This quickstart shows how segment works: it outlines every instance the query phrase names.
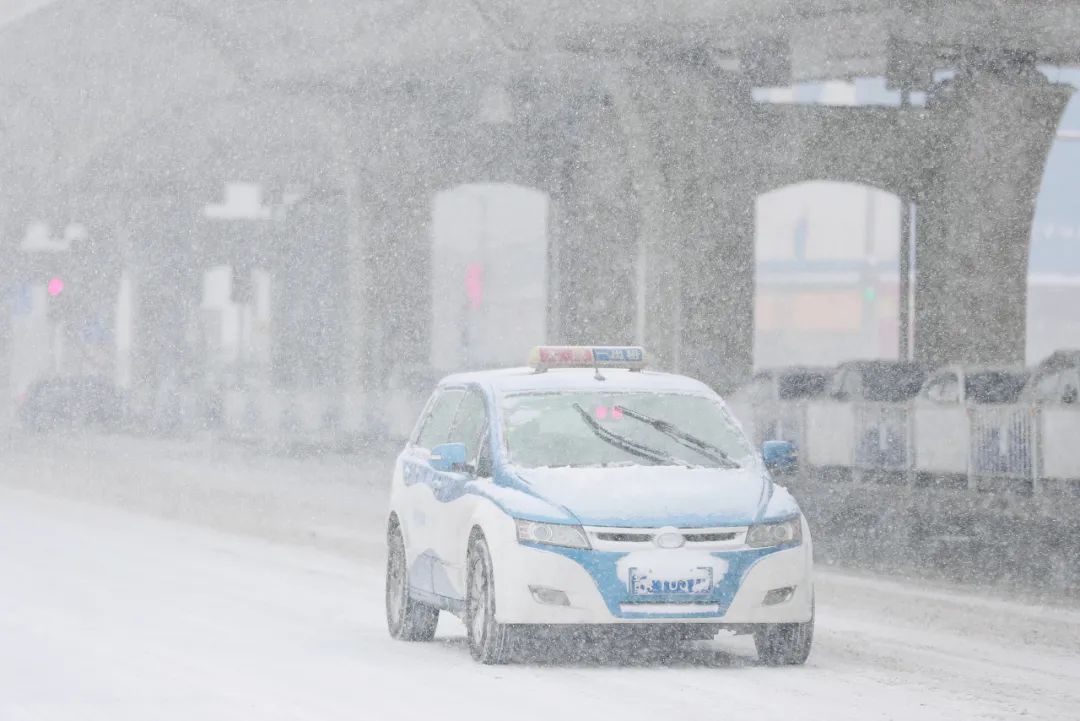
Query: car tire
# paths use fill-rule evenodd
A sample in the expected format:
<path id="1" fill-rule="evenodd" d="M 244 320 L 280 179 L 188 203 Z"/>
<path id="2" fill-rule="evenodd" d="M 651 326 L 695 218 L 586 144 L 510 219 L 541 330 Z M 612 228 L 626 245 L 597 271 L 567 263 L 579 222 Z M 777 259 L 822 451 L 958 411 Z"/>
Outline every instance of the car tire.
<path id="1" fill-rule="evenodd" d="M 468 565 L 465 620 L 470 652 L 475 661 L 485 664 L 504 664 L 510 659 L 512 629 L 496 621 L 496 599 L 493 569 L 489 549 L 482 536 L 477 536 L 471 543 L 468 555 Z"/>
<path id="2" fill-rule="evenodd" d="M 812 646 L 814 627 L 814 615 L 812 610 L 811 620 L 804 623 L 770 624 L 761 626 L 755 629 L 754 634 L 755 645 L 761 662 L 769 666 L 802 665 L 807 661 Z"/>
<path id="3" fill-rule="evenodd" d="M 431 641 L 434 637 L 438 621 L 439 609 L 412 598 L 409 592 L 407 558 L 402 534 L 399 526 L 393 525 L 388 532 L 388 556 L 387 560 L 385 598 L 387 622 L 389 632 L 392 637 L 399 640 L 417 642 Z"/>

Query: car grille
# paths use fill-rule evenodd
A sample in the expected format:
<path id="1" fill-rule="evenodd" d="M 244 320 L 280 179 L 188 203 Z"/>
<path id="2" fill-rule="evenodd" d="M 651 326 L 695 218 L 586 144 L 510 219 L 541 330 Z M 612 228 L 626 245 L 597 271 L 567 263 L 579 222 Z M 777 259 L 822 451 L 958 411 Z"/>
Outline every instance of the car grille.
<path id="1" fill-rule="evenodd" d="M 596 537 L 601 540 L 607 541 L 627 543 L 645 543 L 653 541 L 655 534 L 649 533 L 606 532 L 597 532 Z"/>
<path id="2" fill-rule="evenodd" d="M 593 548 L 599 550 L 624 551 L 654 548 L 654 540 L 662 529 L 649 528 L 585 527 Z M 720 527 L 716 528 L 687 528 L 675 529 L 683 535 L 685 547 L 706 550 L 727 549 L 738 548 L 744 545 L 747 527 Z"/>
<path id="3" fill-rule="evenodd" d="M 736 532 L 713 532 L 711 533 L 683 533 L 684 537 L 688 543 L 716 542 L 719 541 L 730 541 L 736 538 Z"/>

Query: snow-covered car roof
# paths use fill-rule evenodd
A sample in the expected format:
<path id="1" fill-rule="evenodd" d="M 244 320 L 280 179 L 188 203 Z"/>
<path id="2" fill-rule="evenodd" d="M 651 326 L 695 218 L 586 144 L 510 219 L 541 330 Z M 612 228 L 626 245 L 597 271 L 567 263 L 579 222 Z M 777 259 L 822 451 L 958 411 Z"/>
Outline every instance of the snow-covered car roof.
<path id="1" fill-rule="evenodd" d="M 689 393 L 714 396 L 713 392 L 706 384 L 686 376 L 646 370 L 637 371 L 615 368 L 603 368 L 599 370 L 605 381 L 596 380 L 596 370 L 589 368 L 559 368 L 540 372 L 528 367 L 517 368 L 461 373 L 447 376 L 440 381 L 439 386 L 473 384 L 485 386 L 500 394 L 535 391 L 586 390 L 651 391 Z"/>

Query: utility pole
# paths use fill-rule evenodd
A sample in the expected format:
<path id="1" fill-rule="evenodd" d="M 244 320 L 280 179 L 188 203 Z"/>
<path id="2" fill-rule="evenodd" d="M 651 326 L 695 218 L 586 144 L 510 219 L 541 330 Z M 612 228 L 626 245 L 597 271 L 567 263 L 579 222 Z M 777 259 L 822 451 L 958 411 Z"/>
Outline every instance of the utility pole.
<path id="1" fill-rule="evenodd" d="M 911 279 L 913 238 L 912 233 L 913 226 L 912 221 L 913 205 L 906 192 L 900 198 L 899 279 L 898 306 L 898 360 L 911 360 Z M 910 90 L 904 86 L 900 92 L 900 105 L 901 111 L 910 107 Z"/>

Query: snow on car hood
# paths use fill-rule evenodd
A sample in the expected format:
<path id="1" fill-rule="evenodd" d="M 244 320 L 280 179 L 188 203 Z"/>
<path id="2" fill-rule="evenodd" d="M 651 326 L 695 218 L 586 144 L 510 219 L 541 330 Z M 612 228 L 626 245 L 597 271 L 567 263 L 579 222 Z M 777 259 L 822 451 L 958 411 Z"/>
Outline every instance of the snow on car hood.
<path id="1" fill-rule="evenodd" d="M 773 486 L 763 470 L 754 464 L 738 469 L 669 467 L 665 466 L 636 466 L 605 468 L 513 468 L 516 475 L 524 481 L 535 495 L 553 505 L 564 508 L 583 525 L 630 527 L 687 527 L 747 525 L 759 519 L 769 503 Z"/>

